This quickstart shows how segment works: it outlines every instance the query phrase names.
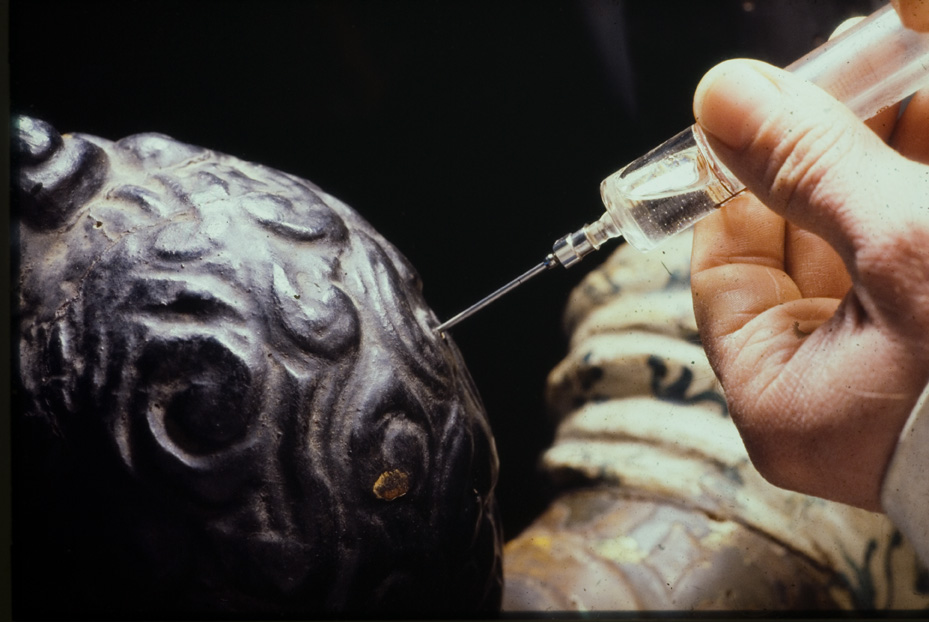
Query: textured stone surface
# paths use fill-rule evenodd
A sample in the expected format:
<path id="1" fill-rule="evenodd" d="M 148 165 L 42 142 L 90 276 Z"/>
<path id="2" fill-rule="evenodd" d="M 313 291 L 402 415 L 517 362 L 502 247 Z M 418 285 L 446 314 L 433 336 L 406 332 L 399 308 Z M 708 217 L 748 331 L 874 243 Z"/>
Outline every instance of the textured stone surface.
<path id="1" fill-rule="evenodd" d="M 500 594 L 499 533 L 493 496 L 498 460 L 479 396 L 454 344 L 433 334 L 437 320 L 425 305 L 417 275 L 400 254 L 351 209 L 305 180 L 152 133 L 111 141 L 80 134 L 62 136 L 43 121 L 18 117 L 14 127 L 14 200 L 18 225 L 17 283 L 18 365 L 14 427 L 16 508 L 14 560 L 21 610 L 135 613 L 218 611 L 255 613 L 424 611 L 463 613 L 497 608 Z"/>

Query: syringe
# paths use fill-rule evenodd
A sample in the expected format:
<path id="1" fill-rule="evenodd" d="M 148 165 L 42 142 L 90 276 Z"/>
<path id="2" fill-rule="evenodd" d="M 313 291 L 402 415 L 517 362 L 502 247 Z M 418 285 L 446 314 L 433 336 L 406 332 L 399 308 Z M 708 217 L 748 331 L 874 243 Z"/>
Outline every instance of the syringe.
<path id="1" fill-rule="evenodd" d="M 637 250 L 648 251 L 665 239 L 688 228 L 745 189 L 744 185 L 716 158 L 699 126 L 693 125 L 603 180 L 600 189 L 606 211 L 599 219 L 556 241 L 550 254 L 537 266 L 437 327 L 437 332 L 445 331 L 536 275 L 556 266 L 571 267 L 610 239 L 622 236 Z M 892 6 L 888 5 L 788 66 L 787 70 L 819 86 L 844 104 L 861 119 L 866 119 L 929 85 L 929 33 L 919 33 L 905 28 Z"/>

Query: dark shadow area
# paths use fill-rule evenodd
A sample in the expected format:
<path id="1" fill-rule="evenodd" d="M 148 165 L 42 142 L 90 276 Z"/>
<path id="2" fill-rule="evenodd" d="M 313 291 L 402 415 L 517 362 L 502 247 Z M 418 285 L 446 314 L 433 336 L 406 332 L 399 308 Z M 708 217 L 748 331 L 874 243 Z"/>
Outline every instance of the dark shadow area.
<path id="1" fill-rule="evenodd" d="M 877 3 L 870 0 L 665 2 L 592 0 L 356 2 L 160 0 L 83 1 L 11 0 L 10 7 L 11 111 L 43 119 L 63 132 L 83 132 L 112 139 L 150 130 L 309 179 L 359 212 L 409 259 L 423 278 L 426 300 L 444 320 L 542 260 L 554 240 L 602 214 L 598 185 L 604 177 L 692 123 L 691 96 L 703 72 L 726 58 L 746 55 L 784 65 L 823 41 L 844 17 L 871 12 Z M 607 257 L 608 248 L 571 271 L 550 271 L 452 330 L 489 413 L 502 465 L 498 494 L 506 539 L 514 536 L 547 506 L 547 485 L 535 465 L 554 434 L 542 399 L 546 376 L 567 350 L 560 319 L 569 292 L 589 269 Z"/>

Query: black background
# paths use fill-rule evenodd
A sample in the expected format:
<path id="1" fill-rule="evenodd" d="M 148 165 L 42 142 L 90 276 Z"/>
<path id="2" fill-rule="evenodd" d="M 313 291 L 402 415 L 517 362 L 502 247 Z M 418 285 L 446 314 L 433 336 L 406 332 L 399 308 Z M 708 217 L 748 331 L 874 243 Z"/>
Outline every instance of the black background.
<path id="1" fill-rule="evenodd" d="M 691 96 L 703 72 L 726 57 L 749 56 L 784 65 L 819 43 L 845 16 L 873 11 L 875 0 L 655 1 L 651 0 L 407 2 L 179 1 L 60 2 L 13 0 L 10 4 L 11 111 L 43 118 L 61 131 L 78 131 L 115 139 L 139 132 L 156 131 L 310 179 L 360 212 L 409 258 L 424 279 L 426 299 L 443 320 L 542 260 L 555 239 L 601 214 L 600 179 L 692 123 Z M 567 351 L 560 318 L 570 288 L 606 255 L 602 252 L 570 271 L 550 271 L 452 330 L 484 399 L 495 432 L 502 468 L 498 491 L 508 540 L 545 507 L 547 489 L 535 465 L 553 435 L 542 397 L 546 374 Z"/>

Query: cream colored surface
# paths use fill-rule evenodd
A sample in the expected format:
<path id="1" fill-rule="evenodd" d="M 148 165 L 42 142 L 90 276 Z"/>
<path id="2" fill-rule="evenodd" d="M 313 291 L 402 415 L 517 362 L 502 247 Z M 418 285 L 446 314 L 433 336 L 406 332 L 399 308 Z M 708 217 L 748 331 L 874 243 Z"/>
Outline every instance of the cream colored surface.
<path id="1" fill-rule="evenodd" d="M 663 500 L 675 505 L 701 510 L 720 522 L 740 525 L 769 538 L 840 579 L 823 587 L 843 607 L 917 609 L 929 607 L 929 594 L 920 591 L 915 553 L 886 516 L 783 490 L 768 484 L 751 465 L 738 433 L 727 415 L 721 390 L 699 344 L 689 291 L 690 234 L 682 234 L 651 253 L 643 254 L 624 246 L 596 269 L 573 291 L 564 318 L 571 335 L 570 353 L 549 375 L 548 398 L 560 421 L 555 442 L 543 457 L 543 466 L 560 482 L 586 481 L 618 487 L 624 494 Z M 923 506 L 920 520 L 909 514 L 909 522 L 925 532 L 927 510 Z M 926 481 L 925 459 L 917 472 L 906 476 Z M 622 549 L 623 558 L 640 554 Z M 920 435 L 929 430 L 924 416 Z M 623 547 L 621 539 L 609 546 Z"/>

